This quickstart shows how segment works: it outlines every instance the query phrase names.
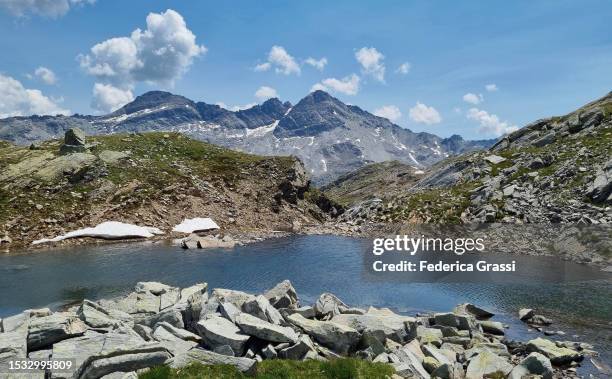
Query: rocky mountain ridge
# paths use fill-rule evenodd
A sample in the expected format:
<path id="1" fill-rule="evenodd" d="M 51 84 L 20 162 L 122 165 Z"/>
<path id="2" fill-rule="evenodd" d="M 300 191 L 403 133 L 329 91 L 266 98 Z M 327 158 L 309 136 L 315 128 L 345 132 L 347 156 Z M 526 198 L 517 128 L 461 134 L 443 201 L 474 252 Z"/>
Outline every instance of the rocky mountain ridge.
<path id="1" fill-rule="evenodd" d="M 353 219 L 348 222 L 379 221 L 454 223 L 489 222 L 520 223 L 563 223 L 610 224 L 612 218 L 612 92 L 605 96 L 567 115 L 539 120 L 505 137 L 487 151 L 474 152 L 446 159 L 432 166 L 421 179 L 405 187 L 401 193 L 394 193 L 378 198 L 361 198 L 345 216 Z"/>
<path id="2" fill-rule="evenodd" d="M 314 91 L 294 105 L 274 98 L 248 109 L 233 112 L 216 105 L 193 101 L 184 97 L 161 91 L 152 91 L 139 96 L 132 102 L 110 114 L 101 116 L 47 116 L 17 117 L 0 120 L 0 138 L 18 144 L 25 144 L 55 138 L 61 138 L 66 130 L 75 126 L 90 134 L 105 134 L 152 131 L 164 131 L 179 132 L 201 140 L 238 150 L 260 155 L 298 156 L 315 182 L 324 183 L 334 180 L 339 176 L 370 163 L 391 160 L 398 160 L 418 168 L 423 168 L 449 156 L 467 151 L 489 147 L 495 140 L 465 141 L 459 135 L 444 139 L 429 133 L 415 133 L 352 105 L 347 105 L 323 91 Z"/>

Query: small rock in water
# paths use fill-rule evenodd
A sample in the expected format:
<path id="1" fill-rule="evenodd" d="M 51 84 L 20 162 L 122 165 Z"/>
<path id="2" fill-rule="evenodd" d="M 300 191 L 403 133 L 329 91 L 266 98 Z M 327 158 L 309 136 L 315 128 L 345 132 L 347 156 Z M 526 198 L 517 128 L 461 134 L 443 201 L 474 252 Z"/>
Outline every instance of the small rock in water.
<path id="1" fill-rule="evenodd" d="M 528 321 L 530 324 L 539 325 L 550 325 L 554 322 L 551 319 L 541 315 L 537 315 L 532 316 Z"/>
<path id="2" fill-rule="evenodd" d="M 535 312 L 533 309 L 525 308 L 519 310 L 519 318 L 521 321 L 525 321 L 529 319 L 534 316 Z"/>

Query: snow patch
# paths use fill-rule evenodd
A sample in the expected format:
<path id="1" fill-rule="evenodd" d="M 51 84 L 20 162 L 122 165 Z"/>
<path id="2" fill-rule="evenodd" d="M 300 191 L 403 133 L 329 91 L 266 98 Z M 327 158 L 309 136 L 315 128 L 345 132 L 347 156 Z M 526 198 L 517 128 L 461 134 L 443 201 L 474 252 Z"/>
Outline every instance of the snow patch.
<path id="1" fill-rule="evenodd" d="M 246 129 L 246 136 L 249 137 L 260 137 L 265 135 L 274 131 L 277 126 L 280 120 L 276 120 L 271 124 L 251 129 Z"/>
<path id="2" fill-rule="evenodd" d="M 421 165 L 414 157 L 411 153 L 408 153 L 409 158 L 418 165 L 420 166 Z"/>
<path id="3" fill-rule="evenodd" d="M 195 218 L 191 219 L 184 219 L 181 223 L 173 227 L 173 232 L 188 233 L 188 234 L 200 231 L 215 229 L 219 229 L 219 226 L 210 218 Z"/>
<path id="4" fill-rule="evenodd" d="M 114 239 L 143 238 L 149 238 L 155 235 L 164 234 L 160 229 L 152 227 L 145 227 L 114 221 L 108 221 L 100 224 L 92 228 L 92 227 L 76 230 L 63 235 L 52 238 L 48 238 L 37 240 L 32 242 L 34 245 L 51 242 L 58 242 L 63 240 L 72 238 L 89 237 L 113 240 Z"/>
<path id="5" fill-rule="evenodd" d="M 417 175 L 425 174 L 424 173 L 424 171 L 422 170 L 415 170 L 413 173 Z"/>
<path id="6" fill-rule="evenodd" d="M 327 172 L 327 163 L 325 159 L 321 159 L 322 167 L 323 171 L 326 172 Z"/>
<path id="7" fill-rule="evenodd" d="M 158 112 L 164 110 L 169 107 L 165 105 L 160 107 L 152 109 L 148 108 L 135 112 L 131 114 L 125 114 L 118 116 L 100 120 L 101 122 L 106 123 L 119 123 L 128 119 L 152 113 Z M 187 104 L 186 107 L 190 107 Z"/>

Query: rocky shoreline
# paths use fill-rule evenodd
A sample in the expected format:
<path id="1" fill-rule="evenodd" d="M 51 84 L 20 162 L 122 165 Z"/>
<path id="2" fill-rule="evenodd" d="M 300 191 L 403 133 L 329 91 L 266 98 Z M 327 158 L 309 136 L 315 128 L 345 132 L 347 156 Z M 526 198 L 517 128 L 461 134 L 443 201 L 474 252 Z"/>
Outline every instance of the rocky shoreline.
<path id="1" fill-rule="evenodd" d="M 209 292 L 207 283 L 199 283 L 187 288 L 179 288 L 155 282 L 139 282 L 132 293 L 118 299 L 93 301 L 86 300 L 63 311 L 53 312 L 48 309 L 29 310 L 0 320 L 0 373 L 5 372 L 8 361 L 18 359 L 75 359 L 75 370 L 71 372 L 39 371 L 30 378 L 133 378 L 152 366 L 166 365 L 179 369 L 195 361 L 204 364 L 230 364 L 245 373 L 255 373 L 258 363 L 266 359 L 331 360 L 343 357 L 353 357 L 392 365 L 398 377 L 411 378 L 460 378 L 473 379 L 487 377 L 520 379 L 526 376 L 546 378 L 578 378 L 577 369 L 584 358 L 598 355 L 589 344 L 577 342 L 556 342 L 540 337 L 524 342 L 508 340 L 504 337 L 507 326 L 495 320 L 493 314 L 473 304 L 461 304 L 446 313 L 417 314 L 413 317 L 397 314 L 386 308 L 362 309 L 348 306 L 332 293 L 323 293 L 312 306 L 301 304 L 296 291 L 289 281 L 285 280 L 259 296 L 235 290 L 215 288 Z M 528 309 L 522 309 L 517 316 L 533 328 L 541 328 L 552 321 Z"/>

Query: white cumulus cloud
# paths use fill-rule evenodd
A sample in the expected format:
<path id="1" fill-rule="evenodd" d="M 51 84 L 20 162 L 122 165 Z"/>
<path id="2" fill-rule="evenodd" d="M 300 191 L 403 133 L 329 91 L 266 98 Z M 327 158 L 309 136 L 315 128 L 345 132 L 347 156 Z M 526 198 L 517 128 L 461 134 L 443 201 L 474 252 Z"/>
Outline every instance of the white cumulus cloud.
<path id="1" fill-rule="evenodd" d="M 372 47 L 364 47 L 355 52 L 355 57 L 362 67 L 362 71 L 364 74 L 372 76 L 375 79 L 380 82 L 384 82 L 385 69 L 384 60 L 384 55 L 377 50 L 376 48 Z"/>
<path id="2" fill-rule="evenodd" d="M 463 100 L 468 103 L 476 105 L 484 101 L 484 98 L 482 94 L 467 93 L 463 96 Z"/>
<path id="3" fill-rule="evenodd" d="M 398 73 L 404 75 L 408 74 L 411 68 L 411 64 L 408 62 L 404 62 L 396 69 L 396 73 Z"/>
<path id="4" fill-rule="evenodd" d="M 348 95 L 356 95 L 359 90 L 360 78 L 356 74 L 352 74 L 348 76 L 341 79 L 332 78 L 328 78 L 312 86 L 311 91 L 321 90 L 326 91 L 331 91 L 341 93 Z"/>
<path id="5" fill-rule="evenodd" d="M 138 28 L 133 31 L 130 36 L 112 38 L 101 42 L 93 46 L 89 53 L 78 57 L 82 70 L 98 79 L 97 87 L 93 88 L 94 96 L 92 103 L 96 109 L 101 110 L 116 109 L 118 104 L 122 103 L 131 96 L 135 84 L 139 82 L 154 83 L 164 85 L 171 85 L 185 73 L 192 64 L 194 59 L 207 51 L 206 46 L 196 44 L 196 37 L 187 26 L 183 17 L 176 11 L 169 9 L 161 13 L 150 13 L 146 18 L 146 30 Z M 106 98 L 104 94 L 115 94 L 120 97 L 116 102 Z"/>
<path id="6" fill-rule="evenodd" d="M 174 10 L 169 9 L 161 13 L 150 13 L 146 19 L 146 30 L 135 29 L 129 37 L 119 37 L 108 39 L 93 46 L 89 53 L 78 57 L 82 68 L 98 80 L 98 88 L 94 87 L 94 98 L 92 102 L 98 110 L 102 110 L 115 108 L 132 95 L 131 91 L 136 83 L 142 82 L 171 85 L 185 73 L 192 64 L 194 59 L 206 52 L 206 46 L 196 44 L 196 37 L 188 27 L 182 16 Z M 113 93 L 120 96 L 118 101 L 105 101 L 104 93 Z M 111 90 L 113 88 L 120 91 Z"/>
<path id="7" fill-rule="evenodd" d="M 267 61 L 257 65 L 254 68 L 255 71 L 267 71 L 273 67 L 275 68 L 275 72 L 286 75 L 294 74 L 301 75 L 301 69 L 295 58 L 288 53 L 284 47 L 280 46 L 274 45 L 268 54 Z"/>
<path id="8" fill-rule="evenodd" d="M 402 115 L 400 110 L 397 106 L 393 105 L 386 105 L 379 108 L 374 111 L 374 115 L 381 117 L 387 118 L 389 120 L 393 122 L 396 122 Z"/>
<path id="9" fill-rule="evenodd" d="M 317 69 L 317 70 L 322 71 L 327 64 L 328 62 L 326 57 L 323 57 L 319 59 L 318 60 L 312 57 L 310 57 L 306 59 L 305 63 L 312 66 Z"/>
<path id="10" fill-rule="evenodd" d="M 485 89 L 489 92 L 493 92 L 498 91 L 498 88 L 496 84 L 492 83 L 493 84 L 489 84 L 485 85 Z"/>
<path id="11" fill-rule="evenodd" d="M 428 106 L 420 102 L 417 102 L 416 105 L 409 110 L 409 116 L 412 121 L 419 123 L 423 123 L 428 125 L 437 124 L 441 122 L 442 118 L 440 114 L 434 107 Z"/>
<path id="12" fill-rule="evenodd" d="M 254 71 L 262 72 L 264 71 L 268 71 L 271 67 L 271 63 L 267 62 L 256 65 L 254 68 Z"/>
<path id="13" fill-rule="evenodd" d="M 501 121 L 497 115 L 488 113 L 487 111 L 476 108 L 471 108 L 466 112 L 466 117 L 469 119 L 476 120 L 480 125 L 479 132 L 483 134 L 491 135 L 496 137 L 508 133 L 512 132 L 518 129 L 517 125 L 512 125 L 506 121 Z"/>
<path id="14" fill-rule="evenodd" d="M 261 86 L 255 93 L 255 97 L 259 100 L 261 101 L 266 100 L 270 98 L 278 97 L 277 91 L 275 89 L 268 86 Z"/>
<path id="15" fill-rule="evenodd" d="M 51 69 L 42 66 L 38 68 L 34 71 L 34 75 L 44 82 L 45 84 L 52 85 L 56 83 L 57 82 L 57 78 L 55 74 Z"/>
<path id="16" fill-rule="evenodd" d="M 92 108 L 100 112 L 111 112 L 116 110 L 135 99 L 132 92 L 132 90 L 119 88 L 109 84 L 95 83 L 93 88 Z"/>
<path id="17" fill-rule="evenodd" d="M 27 89 L 17 80 L 11 77 L 0 74 L 0 118 L 17 116 L 42 115 L 52 115 L 61 114 L 68 115 L 70 111 L 62 108 L 52 99 L 44 95 L 40 90 L 34 89 Z"/>
<path id="18" fill-rule="evenodd" d="M 69 11 L 71 7 L 84 4 L 91 4 L 95 3 L 95 0 L 0 0 L 0 9 L 1 9 L 16 17 L 27 17 L 31 15 L 36 15 L 45 17 L 56 18 L 64 15 Z"/>

